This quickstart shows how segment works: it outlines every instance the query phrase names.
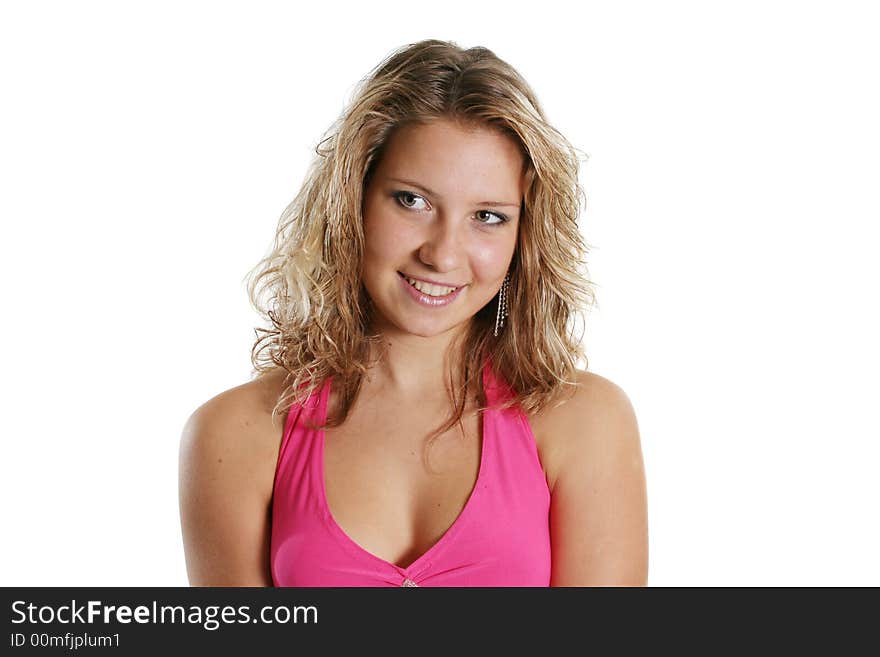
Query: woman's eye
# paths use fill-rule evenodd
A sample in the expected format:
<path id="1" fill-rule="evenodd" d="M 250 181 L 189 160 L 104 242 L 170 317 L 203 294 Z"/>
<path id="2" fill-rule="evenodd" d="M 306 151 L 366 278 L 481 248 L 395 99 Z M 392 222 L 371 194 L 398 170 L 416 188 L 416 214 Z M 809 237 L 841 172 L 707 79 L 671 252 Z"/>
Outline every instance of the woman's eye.
<path id="1" fill-rule="evenodd" d="M 493 212 L 483 210 L 477 212 L 478 221 L 484 224 L 493 225 L 507 222 L 508 220 L 506 216 Z"/>
<path id="2" fill-rule="evenodd" d="M 421 212 L 429 209 L 427 202 L 424 198 L 417 194 L 406 191 L 397 191 L 392 193 L 392 197 L 402 206 L 408 209 Z M 484 225 L 495 225 L 505 223 L 509 220 L 505 215 L 489 211 L 483 210 L 477 212 L 476 215 L 478 222 Z"/>
<path id="3" fill-rule="evenodd" d="M 413 193 L 404 191 L 394 192 L 393 196 L 397 201 L 398 203 L 407 208 L 417 210 L 421 210 L 426 209 L 426 202 L 422 197 Z M 417 205 L 421 202 L 421 206 Z"/>

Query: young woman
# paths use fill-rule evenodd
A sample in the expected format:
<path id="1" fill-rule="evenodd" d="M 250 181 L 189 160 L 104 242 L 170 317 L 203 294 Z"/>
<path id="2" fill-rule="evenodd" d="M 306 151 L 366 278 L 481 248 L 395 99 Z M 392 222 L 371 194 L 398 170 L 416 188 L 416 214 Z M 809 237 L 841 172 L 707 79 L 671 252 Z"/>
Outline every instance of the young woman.
<path id="1" fill-rule="evenodd" d="M 576 224 L 581 197 L 575 151 L 547 122 L 533 92 L 516 71 L 485 48 L 465 49 L 432 39 L 403 48 L 386 60 L 363 82 L 347 110 L 318 148 L 318 156 L 299 195 L 283 214 L 272 253 L 255 269 L 249 292 L 271 326 L 261 330 L 252 353 L 257 378 L 205 402 L 188 420 L 181 440 L 180 505 L 188 574 L 192 585 L 251 586 L 543 586 L 646 585 L 648 557 L 645 477 L 636 418 L 626 394 L 609 380 L 576 368 L 583 355 L 574 327 L 593 298 L 584 263 L 586 248 Z"/>

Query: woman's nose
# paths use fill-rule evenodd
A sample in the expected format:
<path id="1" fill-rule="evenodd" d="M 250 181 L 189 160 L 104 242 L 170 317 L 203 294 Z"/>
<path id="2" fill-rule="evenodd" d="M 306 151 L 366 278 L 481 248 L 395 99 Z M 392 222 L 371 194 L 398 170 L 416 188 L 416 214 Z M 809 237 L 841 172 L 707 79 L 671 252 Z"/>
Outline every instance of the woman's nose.
<path id="1" fill-rule="evenodd" d="M 464 254 L 464 248 L 458 233 L 459 229 L 450 221 L 438 221 L 430 230 L 419 250 L 419 257 L 422 262 L 436 270 L 442 272 L 452 271 L 459 267 Z"/>

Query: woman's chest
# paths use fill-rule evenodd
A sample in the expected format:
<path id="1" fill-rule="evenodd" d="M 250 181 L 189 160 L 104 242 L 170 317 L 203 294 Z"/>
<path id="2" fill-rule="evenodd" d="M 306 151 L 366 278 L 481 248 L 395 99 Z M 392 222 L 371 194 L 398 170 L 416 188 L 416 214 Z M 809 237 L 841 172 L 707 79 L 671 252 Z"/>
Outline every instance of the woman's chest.
<path id="1" fill-rule="evenodd" d="M 434 545 L 455 522 L 468 502 L 479 475 L 482 457 L 481 422 L 473 412 L 463 416 L 461 424 L 428 442 L 429 435 L 442 424 L 443 415 L 412 407 L 391 412 L 353 412 L 342 426 L 324 429 L 323 473 L 326 498 L 330 513 L 343 531 L 361 547 L 387 561 L 405 567 Z"/>
<path id="2" fill-rule="evenodd" d="M 405 408 L 384 409 L 374 406 L 368 411 L 354 409 L 342 426 L 323 430 L 322 473 L 327 506 L 336 523 L 349 538 L 369 552 L 389 562 L 405 567 L 427 551 L 453 526 L 466 506 L 483 471 L 498 465 L 486 462 L 482 420 L 474 411 L 466 412 L 460 424 L 428 442 L 428 436 L 446 420 L 442 413 L 413 404 Z M 546 445 L 554 424 L 539 417 L 530 419 L 540 466 L 547 482 L 553 481 L 557 454 Z"/>

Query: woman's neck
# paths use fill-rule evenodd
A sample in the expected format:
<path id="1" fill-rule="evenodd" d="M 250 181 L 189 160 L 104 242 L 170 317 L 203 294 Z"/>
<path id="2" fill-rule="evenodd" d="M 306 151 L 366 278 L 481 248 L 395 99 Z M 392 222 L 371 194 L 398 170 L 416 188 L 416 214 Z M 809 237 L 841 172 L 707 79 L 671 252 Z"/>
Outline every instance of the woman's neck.
<path id="1" fill-rule="evenodd" d="M 365 386 L 382 393 L 394 395 L 398 399 L 426 400 L 446 398 L 450 372 L 457 378 L 452 385 L 460 385 L 461 344 L 462 330 L 431 337 L 426 337 L 387 331 L 383 333 L 380 353 L 364 382 Z"/>

